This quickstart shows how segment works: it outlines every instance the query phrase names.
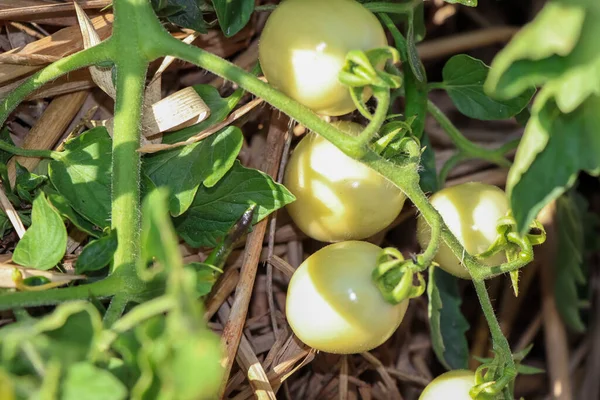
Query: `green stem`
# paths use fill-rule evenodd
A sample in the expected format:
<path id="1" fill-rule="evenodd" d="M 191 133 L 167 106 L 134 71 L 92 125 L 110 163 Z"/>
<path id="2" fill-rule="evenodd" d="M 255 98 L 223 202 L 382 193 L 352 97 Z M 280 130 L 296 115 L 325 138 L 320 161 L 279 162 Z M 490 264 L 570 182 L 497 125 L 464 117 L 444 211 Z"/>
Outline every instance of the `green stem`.
<path id="1" fill-rule="evenodd" d="M 148 301 L 134 308 L 128 313 L 113 324 L 111 330 L 116 333 L 123 333 L 133 328 L 142 322 L 151 318 L 157 315 L 164 314 L 173 308 L 177 303 L 174 296 L 166 295 Z"/>
<path id="2" fill-rule="evenodd" d="M 74 286 L 66 288 L 60 288 L 43 291 L 34 291 L 16 292 L 0 296 L 0 311 L 23 307 L 45 306 L 58 304 L 65 301 L 82 300 L 86 300 L 92 298 L 104 299 L 112 296 L 116 293 L 120 291 L 122 285 L 120 280 L 113 277 L 109 277 L 91 284 L 85 285 Z"/>
<path id="3" fill-rule="evenodd" d="M 437 89 L 446 89 L 446 84 L 443 82 L 432 82 L 427 84 L 428 91 L 429 91 Z"/>
<path id="4" fill-rule="evenodd" d="M 111 324 L 110 329 L 104 331 L 103 335 L 98 344 L 97 349 L 97 353 L 103 353 L 107 351 L 120 334 L 128 331 L 143 322 L 157 315 L 163 314 L 171 310 L 177 304 L 174 296 L 167 295 L 155 298 L 147 301 L 139 305 L 134 308 L 124 316 L 116 320 Z"/>
<path id="5" fill-rule="evenodd" d="M 0 140 L 0 149 L 14 155 L 28 157 L 51 158 L 58 161 L 61 157 L 61 153 L 56 151 L 41 149 L 25 149 L 15 146 L 11 145 L 4 141 Z"/>
<path id="6" fill-rule="evenodd" d="M 496 317 L 485 285 L 485 281 L 474 278 L 473 283 L 475 288 L 481 305 L 482 310 L 489 326 L 493 344 L 493 349 L 497 357 L 499 357 L 507 367 L 515 369 L 515 365 L 508 341 L 504 335 Z"/>
<path id="7" fill-rule="evenodd" d="M 463 153 L 457 152 L 450 157 L 444 164 L 441 169 L 438 175 L 438 185 L 440 188 L 443 187 L 448 175 L 453 168 L 461 162 L 469 158 Z"/>
<path id="8" fill-rule="evenodd" d="M 370 142 L 378 133 L 387 116 L 390 102 L 390 93 L 388 89 L 375 89 L 374 95 L 377 100 L 377 107 L 372 119 L 358 137 L 358 146 L 366 149 Z"/>
<path id="9" fill-rule="evenodd" d="M 512 164 L 509 160 L 504 157 L 506 147 L 504 146 L 498 149 L 487 149 L 475 144 L 462 135 L 462 134 L 439 108 L 432 101 L 427 101 L 427 108 L 429 112 L 446 132 L 452 141 L 463 155 L 467 158 L 477 158 L 486 160 L 505 168 L 509 168 Z M 513 146 L 512 141 L 510 146 Z"/>
<path id="10" fill-rule="evenodd" d="M 112 173 L 112 207 L 111 220 L 112 228 L 116 230 L 119 245 L 114 256 L 113 271 L 125 267 L 133 269 L 140 253 L 139 243 L 140 223 L 140 177 L 141 161 L 140 154 L 136 151 L 139 147 L 141 131 L 141 116 L 144 93 L 144 79 L 148 65 L 148 46 L 143 43 L 149 41 L 142 30 L 146 25 L 147 14 L 143 11 L 151 6 L 144 0 L 115 0 L 114 5 L 116 17 L 113 30 L 113 39 L 118 50 L 114 55 L 116 71 L 116 93 L 113 140 Z"/>
<path id="11" fill-rule="evenodd" d="M 20 322 L 31 318 L 30 314 L 29 314 L 25 308 L 15 308 L 13 309 L 12 310 L 13 314 L 16 320 Z"/>
<path id="12" fill-rule="evenodd" d="M 129 295 L 120 292 L 115 294 L 111 300 L 110 304 L 103 318 L 103 323 L 105 327 L 111 327 L 121 316 L 130 300 Z"/>
<path id="13" fill-rule="evenodd" d="M 404 75 L 404 88 L 406 101 L 405 116 L 407 120 L 414 117 L 412 125 L 413 135 L 420 139 L 422 138 L 424 132 L 425 120 L 427 112 L 427 95 L 428 95 L 426 78 L 420 81 L 415 75 L 410 64 L 410 58 L 408 52 L 408 44 L 406 40 L 389 16 L 383 13 L 378 14 L 385 26 L 391 33 L 401 58 Z M 420 63 L 416 68 L 423 68 Z"/>
<path id="14" fill-rule="evenodd" d="M 223 78 L 236 83 L 245 90 L 264 99 L 268 103 L 284 112 L 292 118 L 302 121 L 303 125 L 323 136 L 350 157 L 359 158 L 364 154 L 364 149 L 357 146 L 357 138 L 350 136 L 323 120 L 311 110 L 283 94 L 266 83 L 258 79 L 253 75 L 241 69 L 228 61 L 197 47 L 191 46 L 171 37 L 164 35 L 154 43 L 160 50 L 163 56 L 170 55 L 189 62 L 207 70 Z"/>
<path id="15" fill-rule="evenodd" d="M 25 341 L 21 348 L 26 357 L 29 361 L 31 365 L 34 369 L 36 371 L 37 375 L 43 378 L 45 374 L 46 369 L 42 357 L 36 348 L 31 341 Z"/>
<path id="16" fill-rule="evenodd" d="M 81 68 L 110 60 L 112 53 L 112 43 L 110 39 L 95 46 L 61 59 L 46 67 L 33 75 L 26 81 L 8 94 L 0 105 L 0 126 L 5 122 L 10 112 L 23 100 L 30 94 L 48 82 L 54 80 L 67 73 Z"/>

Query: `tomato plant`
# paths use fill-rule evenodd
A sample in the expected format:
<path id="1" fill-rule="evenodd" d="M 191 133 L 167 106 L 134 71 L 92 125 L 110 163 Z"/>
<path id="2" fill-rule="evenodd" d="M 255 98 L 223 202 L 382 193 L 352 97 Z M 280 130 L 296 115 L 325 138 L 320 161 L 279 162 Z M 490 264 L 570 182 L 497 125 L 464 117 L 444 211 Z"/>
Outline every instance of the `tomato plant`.
<path id="1" fill-rule="evenodd" d="M 382 176 L 363 164 L 349 157 L 321 136 L 311 133 L 302 139 L 295 149 L 287 165 L 283 184 L 295 195 L 297 200 L 287 206 L 289 214 L 300 229 L 309 236 L 320 241 L 331 242 L 364 239 L 377 233 L 389 225 L 399 214 L 406 198 L 401 191 Z M 359 124 L 348 122 L 338 122 L 333 125 L 353 136 L 357 136 L 363 128 Z"/>
<path id="2" fill-rule="evenodd" d="M 338 81 L 338 74 L 345 62 L 347 53 L 352 50 L 369 50 L 386 46 L 387 42 L 384 31 L 374 15 L 354 0 L 286 0 L 270 16 L 262 33 L 259 45 L 259 59 L 263 71 L 270 84 L 319 114 L 335 116 L 349 113 L 356 108 L 351 98 L 348 88 Z"/>
<path id="3" fill-rule="evenodd" d="M 437 377 L 427 385 L 418 400 L 441 400 L 445 399 L 460 400 L 472 400 L 472 397 L 468 394 L 475 384 L 475 375 L 472 371 L 464 370 L 454 370 L 445 373 Z"/>
<path id="4" fill-rule="evenodd" d="M 545 241 L 545 229 L 533 217 L 575 183 L 580 170 L 596 177 L 600 172 L 598 46 L 600 7 L 591 0 L 549 0 L 541 13 L 488 65 L 468 55 L 455 55 L 444 64 L 440 82 L 429 82 L 417 45 L 426 27 L 424 1 L 285 0 L 277 4 L 251 0 L 116 0 L 92 23 L 75 3 L 11 6 L 0 15 L 19 17 L 0 33 L 2 47 L 11 46 L 13 27 L 28 38 L 51 36 L 2 55 L 0 66 L 0 121 L 1 239 L 4 259 L 0 265 L 0 379 L 4 397 L 84 398 L 99 387 L 112 398 L 225 398 L 239 389 L 236 399 L 262 391 L 271 399 L 295 366 L 311 362 L 313 352 L 295 343 L 280 314 L 287 280 L 275 278 L 274 266 L 289 274 L 294 258 L 300 265 L 290 280 L 285 301 L 287 321 L 298 338 L 319 351 L 344 354 L 358 353 L 382 372 L 387 366 L 365 353 L 387 341 L 402 321 L 410 299 L 428 292 L 427 318 L 433 352 L 444 369 L 465 370 L 470 358 L 459 283 L 452 275 L 470 279 L 489 330 L 494 358 L 484 359 L 473 393 L 482 398 L 514 399 L 515 376 L 533 371 L 521 365 L 524 352 L 513 354 L 494 311 L 485 281 L 509 273 L 516 292 L 519 271 L 533 260 L 533 247 Z M 555 289 L 562 318 L 577 331 L 585 330 L 579 290 L 585 283 L 585 222 L 589 222 L 585 201 L 571 193 L 558 199 L 559 237 Z M 494 147 L 471 142 L 434 101 L 433 90 L 443 90 L 459 112 L 470 119 L 489 121 L 513 118 L 526 125 L 523 136 Z M 420 251 L 405 258 L 399 249 L 349 240 L 366 238 L 386 228 L 397 217 L 407 198 L 417 210 Z M 206 84 L 191 85 L 175 93 L 178 107 L 167 107 L 169 128 L 156 112 L 174 98 L 162 99 L 161 74 L 174 59 L 191 64 L 234 85 Z M 440 190 L 456 166 L 475 158 L 508 170 L 507 192 L 475 182 Z M 266 217 L 286 205 L 295 223 L 311 238 L 336 242 L 305 258 L 300 245 L 275 246 L 281 235 L 274 217 L 268 234 Z M 87 117 L 66 131 L 92 81 L 105 93 L 115 112 L 92 124 Z M 73 116 L 49 126 L 58 144 L 40 140 L 40 129 L 18 105 L 31 99 L 45 106 L 49 94 L 67 92 L 44 109 L 44 116 L 61 117 L 74 107 Z M 471 372 L 459 371 L 438 376 L 421 396 L 462 395 L 473 385 Z M 435 152 L 424 126 L 427 117 L 434 119 L 456 148 L 437 172 Z M 302 124 L 310 133 L 295 147 L 285 175 L 277 170 L 286 158 L 286 124 Z M 253 57 L 243 46 L 258 39 L 258 64 L 249 72 L 224 59 L 238 54 L 240 63 Z M 266 282 L 266 311 L 256 318 L 250 305 L 256 282 Z M 261 160 L 242 150 L 269 123 Z M 340 390 L 363 365 L 343 356 L 340 365 Z M 76 9 L 80 30 L 70 25 L 75 18 L 59 18 L 49 30 L 39 27 L 52 15 Z M 245 239 L 240 272 L 227 257 Z M 461 10 L 454 3 L 476 6 L 477 0 L 448 0 L 443 12 Z M 569 375 L 556 378 L 552 370 L 548 379 L 568 392 Z M 12 142 L 10 128 L 30 136 L 19 147 Z M 383 374 L 387 389 L 401 397 L 398 386 Z M 271 112 L 265 119 L 241 118 L 245 113 Z M 47 159 L 35 169 L 21 160 Z M 210 327 L 222 327 L 224 347 Z M 323 116 L 340 116 L 358 110 L 331 124 Z M 264 252 L 268 262 L 264 272 L 258 265 Z M 247 387 L 229 386 L 246 376 Z M 383 243 L 400 246 L 392 234 Z M 236 360 L 241 372 L 229 379 Z M 103 2 L 87 2 L 85 7 L 103 7 Z M 182 119 L 180 110 L 198 111 Z M 82 82 L 71 82 L 83 68 Z M 272 107 L 253 108 L 262 101 Z M 17 235 L 4 235 L 13 226 Z M 261 164 L 263 172 L 247 166 Z M 215 31 L 215 16 L 222 33 Z"/>
<path id="5" fill-rule="evenodd" d="M 354 241 L 347 241 L 329 245 L 316 252 L 306 259 L 295 272 L 289 284 L 286 305 L 286 313 L 289 324 L 299 339 L 313 348 L 330 353 L 349 354 L 368 351 L 382 344 L 391 336 L 401 323 L 408 306 L 408 299 L 397 305 L 388 304 L 369 278 L 376 265 L 378 257 L 382 249 L 368 242 Z"/>
<path id="6" fill-rule="evenodd" d="M 446 225 L 470 255 L 475 255 L 485 252 L 496 240 L 498 233 L 496 229 L 498 220 L 506 215 L 508 211 L 508 201 L 504 192 L 497 187 L 480 183 L 472 182 L 445 188 L 431 196 L 430 201 L 433 206 L 440 214 Z M 464 266 L 459 258 L 455 256 L 447 245 L 441 244 L 435 259 L 441 268 L 453 275 L 465 279 L 471 278 L 469 272 Z M 418 219 L 417 232 L 417 238 L 423 247 L 429 243 L 431 234 L 429 226 L 422 217 Z M 499 253 L 484 260 L 485 264 L 491 266 L 500 264 L 506 260 L 504 254 Z"/>

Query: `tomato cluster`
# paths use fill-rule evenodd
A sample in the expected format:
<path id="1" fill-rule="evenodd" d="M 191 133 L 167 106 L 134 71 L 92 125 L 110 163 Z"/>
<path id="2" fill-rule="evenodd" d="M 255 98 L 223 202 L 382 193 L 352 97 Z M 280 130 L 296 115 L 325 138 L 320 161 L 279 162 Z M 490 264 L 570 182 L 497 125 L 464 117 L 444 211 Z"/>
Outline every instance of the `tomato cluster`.
<path id="1" fill-rule="evenodd" d="M 388 227 L 398 216 L 405 202 L 405 195 L 386 179 L 363 164 L 348 156 L 321 136 L 309 132 L 297 145 L 286 167 L 284 184 L 296 197 L 296 201 L 286 207 L 298 227 L 309 237 L 329 244 L 306 259 L 293 275 L 287 292 L 286 313 L 289 324 L 298 338 L 315 349 L 331 353 L 348 354 L 368 351 L 384 343 L 399 326 L 408 306 L 408 299 L 396 305 L 388 303 L 371 279 L 382 251 L 379 247 L 364 240 Z M 259 56 L 263 72 L 271 85 L 321 115 L 338 116 L 355 110 L 349 90 L 339 82 L 337 76 L 344 63 L 346 55 L 351 50 L 368 50 L 388 45 L 384 31 L 374 15 L 354 0 L 284 0 L 268 19 L 259 44 Z M 508 205 L 504 192 L 496 187 L 479 183 L 468 183 L 442 190 L 431 197 L 431 203 L 467 251 L 473 255 L 486 251 L 496 237 L 496 221 L 507 213 Z M 454 371 L 436 378 L 423 393 L 420 400 L 439 398 L 466 399 L 474 381 L 473 373 L 468 371 Z M 462 278 L 469 278 L 469 273 L 446 245 L 442 244 L 435 260 L 445 271 Z M 429 226 L 419 217 L 417 237 L 423 248 L 428 244 L 431 234 Z M 358 135 L 364 128 L 357 123 L 337 121 L 333 125 L 350 135 Z M 503 255 L 489 259 L 489 264 L 500 264 Z"/>

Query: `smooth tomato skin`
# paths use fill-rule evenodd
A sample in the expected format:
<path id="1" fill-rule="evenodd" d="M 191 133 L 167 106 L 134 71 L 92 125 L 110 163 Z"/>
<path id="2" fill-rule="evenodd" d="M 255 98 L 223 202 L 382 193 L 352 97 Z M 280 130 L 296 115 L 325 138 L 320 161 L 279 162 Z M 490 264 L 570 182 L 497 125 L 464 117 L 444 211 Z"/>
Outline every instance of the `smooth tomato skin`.
<path id="1" fill-rule="evenodd" d="M 286 311 L 287 319 L 295 335 L 306 344 L 320 351 L 339 354 L 352 354 L 371 350 L 385 342 L 400 325 L 408 306 L 408 300 L 396 305 L 387 303 L 371 279 L 371 274 L 376 265 L 381 248 L 371 243 L 358 241 L 349 241 L 329 245 L 316 252 L 306 259 L 295 272 L 289 284 L 286 303 Z"/>
<path id="2" fill-rule="evenodd" d="M 473 182 L 445 188 L 431 196 L 430 201 L 432 205 L 441 215 L 445 223 L 470 255 L 475 255 L 486 251 L 495 240 L 497 235 L 496 227 L 498 219 L 505 216 L 509 208 L 505 192 L 495 186 Z M 447 272 L 462 279 L 470 279 L 471 277 L 468 271 L 454 255 L 448 246 L 443 241 L 434 260 Z M 417 238 L 421 246 L 425 248 L 429 242 L 431 235 L 430 227 L 420 215 L 417 224 Z M 498 265 L 506 261 L 504 253 L 499 253 L 485 260 L 485 264 L 491 266 Z"/>
<path id="3" fill-rule="evenodd" d="M 420 396 L 418 400 L 473 400 L 468 393 L 475 384 L 475 376 L 474 372 L 467 370 L 453 370 L 445 373 L 439 376 L 429 383 Z"/>
<path id="4" fill-rule="evenodd" d="M 382 26 L 372 13 L 354 0 L 284 0 L 269 17 L 260 38 L 259 47 L 259 60 L 265 76 L 271 85 L 319 114 L 334 116 L 346 114 L 356 109 L 348 89 L 338 81 L 338 75 L 345 62 L 346 54 L 352 50 L 367 50 L 387 46 L 387 40 Z"/>
<path id="5" fill-rule="evenodd" d="M 296 201 L 288 205 L 286 209 L 297 226 L 310 237 L 320 241 L 329 242 L 364 239 L 377 233 L 393 222 L 402 209 L 405 199 L 404 194 L 388 180 L 365 165 L 349 157 L 321 136 L 311 133 L 300 141 L 289 160 L 284 177 L 284 184 L 296 197 Z M 358 134 L 363 128 L 359 124 L 348 122 L 336 122 L 336 126 L 350 134 Z"/>

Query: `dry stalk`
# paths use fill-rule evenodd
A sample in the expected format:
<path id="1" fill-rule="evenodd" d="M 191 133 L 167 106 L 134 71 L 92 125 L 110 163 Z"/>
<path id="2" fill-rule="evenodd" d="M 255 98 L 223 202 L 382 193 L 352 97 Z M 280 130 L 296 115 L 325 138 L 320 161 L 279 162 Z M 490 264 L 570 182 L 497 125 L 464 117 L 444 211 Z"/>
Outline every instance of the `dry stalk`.
<path id="1" fill-rule="evenodd" d="M 348 400 L 349 396 L 348 391 L 348 382 L 349 384 L 348 375 L 348 355 L 343 355 L 341 359 L 341 363 L 339 377 L 339 400 Z"/>
<path id="2" fill-rule="evenodd" d="M 243 264 L 240 273 L 240 279 L 236 291 L 232 311 L 224 328 L 222 337 L 226 347 L 225 370 L 225 377 L 229 377 L 234 357 L 238 348 L 246 318 L 255 280 L 268 220 L 264 219 L 255 226 L 253 232 L 249 235 L 245 250 Z M 276 177 L 284 145 L 283 137 L 286 133 L 273 124 L 269 130 L 267 141 L 267 145 L 264 153 L 266 157 L 264 161 L 262 170 L 272 177 Z M 226 379 L 221 390 L 220 398 L 222 398 L 225 387 Z"/>
<path id="3" fill-rule="evenodd" d="M 28 66 L 44 66 L 54 62 L 60 59 L 60 57 L 43 55 L 39 54 L 16 54 L 4 53 L 0 55 L 0 64 L 8 64 Z"/>
<path id="4" fill-rule="evenodd" d="M 244 334 L 241 334 L 239 348 L 236 355 L 237 363 L 244 372 L 254 392 L 254 394 L 258 400 L 276 400 L 275 394 L 271 386 L 263 367 L 254 352 L 250 343 Z M 225 302 L 218 311 L 220 321 L 227 321 L 231 312 L 229 305 Z"/>
<path id="5" fill-rule="evenodd" d="M 428 385 L 431 380 L 413 373 L 405 372 L 398 369 L 392 368 L 387 368 L 388 373 L 395 378 L 399 380 L 404 382 L 408 382 L 419 386 L 424 387 Z"/>
<path id="6" fill-rule="evenodd" d="M 557 240 L 556 213 L 556 205 L 553 201 L 539 217 L 546 230 L 547 236 L 546 242 L 540 246 L 537 255 L 540 264 L 542 307 L 543 322 L 548 373 L 550 386 L 550 392 L 556 400 L 569 400 L 573 399 L 569 368 L 569 352 L 565 327 L 557 310 L 554 295 L 554 279 L 552 266 L 556 259 Z"/>
<path id="7" fill-rule="evenodd" d="M 0 205 L 2 209 L 7 216 L 18 236 L 22 238 L 26 231 L 26 229 L 17 212 L 12 204 L 6 195 L 3 186 L 0 191 Z M 10 183 L 3 182 L 2 186 Z"/>
<path id="8" fill-rule="evenodd" d="M 402 400 L 402 397 L 396 385 L 396 383 L 382 363 L 374 356 L 368 352 L 364 352 L 360 354 L 375 368 L 382 378 L 386 389 L 389 391 L 389 399 L 396 400 Z"/>
<path id="9" fill-rule="evenodd" d="M 270 314 L 271 323 L 274 334 L 277 335 L 278 330 L 278 326 L 275 315 L 276 311 L 276 307 L 274 299 L 273 288 L 273 265 L 268 260 L 274 256 L 274 250 L 277 221 L 277 211 L 270 217 L 270 222 L 268 240 L 268 248 L 266 268 L 266 289 L 267 301 Z M 282 130 L 287 126 L 288 130 L 284 148 L 283 149 L 276 181 L 280 184 L 283 180 L 283 174 L 285 170 L 285 166 L 291 143 L 291 134 L 290 130 L 291 124 L 288 117 L 281 113 L 277 110 L 273 110 L 271 114 L 271 128 Z"/>
<path id="10" fill-rule="evenodd" d="M 225 302 L 235 289 L 239 281 L 240 275 L 238 269 L 230 267 L 226 269 L 223 275 L 218 279 L 205 303 L 205 313 L 204 318 L 209 321 L 212 317 Z"/>
<path id="11" fill-rule="evenodd" d="M 160 151 L 167 150 L 188 145 L 189 144 L 197 142 L 217 132 L 229 125 L 252 110 L 257 106 L 263 102 L 263 99 L 257 98 L 234 111 L 223 121 L 191 137 L 184 141 L 171 144 L 148 144 L 137 149 L 141 153 L 154 153 Z"/>
<path id="12" fill-rule="evenodd" d="M 58 31 L 52 35 L 31 43 L 23 47 L 14 49 L 3 54 L 19 54 L 23 55 L 38 54 L 46 56 L 61 57 L 74 53 L 83 49 L 83 40 L 80 34 L 78 26 L 71 26 Z M 40 69 L 43 66 L 30 66 L 3 64 L 0 67 L 0 85 L 10 82 L 14 80 L 28 75 Z M 110 34 L 112 30 L 112 22 L 113 18 L 112 14 L 108 14 L 92 19 L 93 26 L 101 39 L 106 39 Z"/>
<path id="13" fill-rule="evenodd" d="M 67 274 L 50 271 L 44 271 L 31 268 L 27 268 L 17 265 L 8 263 L 10 260 L 10 254 L 8 260 L 4 256 L 0 262 L 0 288 L 14 289 L 17 288 L 16 284 L 12 276 L 15 269 L 19 270 L 23 279 L 26 279 L 30 277 L 39 276 L 49 279 L 51 282 L 64 285 L 76 280 L 86 279 L 86 277 L 82 275 Z"/>
<path id="14" fill-rule="evenodd" d="M 73 2 L 69 3 L 35 5 L 16 7 L 12 7 L 0 10 L 0 20 L 22 19 L 25 17 L 34 17 L 40 14 L 51 14 L 74 10 L 75 6 Z M 111 4 L 112 0 L 80 0 L 76 3 L 84 9 L 101 9 Z M 11 0 L 13 5 L 15 4 L 15 0 Z M 22 0 L 19 1 L 21 4 Z"/>
<path id="15" fill-rule="evenodd" d="M 268 264 L 271 265 L 281 272 L 289 279 L 290 279 L 295 271 L 295 268 L 293 267 L 288 263 L 280 257 L 276 255 L 274 255 L 267 259 Z"/>
<path id="16" fill-rule="evenodd" d="M 496 27 L 470 32 L 457 34 L 443 38 L 424 42 L 417 47 L 420 58 L 424 61 L 461 53 L 473 49 L 487 46 L 498 43 L 503 43 L 509 41 L 516 33 L 521 28 L 513 27 L 508 27 Z"/>

